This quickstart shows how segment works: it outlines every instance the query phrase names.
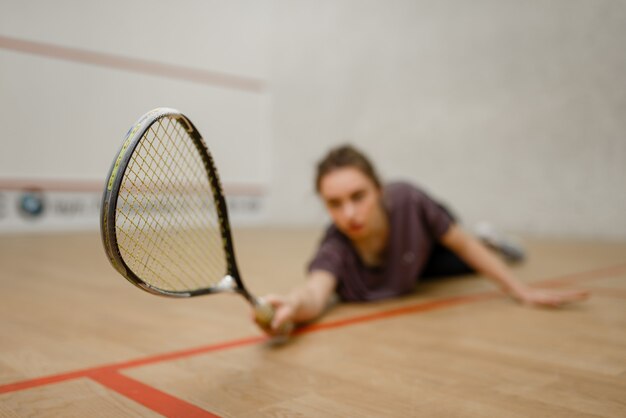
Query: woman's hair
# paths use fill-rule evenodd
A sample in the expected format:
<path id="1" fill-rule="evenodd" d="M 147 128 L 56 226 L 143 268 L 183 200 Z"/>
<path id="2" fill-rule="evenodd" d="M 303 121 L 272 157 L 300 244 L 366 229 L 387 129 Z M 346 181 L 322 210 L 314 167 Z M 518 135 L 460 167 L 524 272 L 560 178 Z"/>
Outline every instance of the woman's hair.
<path id="1" fill-rule="evenodd" d="M 318 162 L 315 184 L 315 190 L 319 194 L 322 177 L 340 168 L 352 167 L 357 169 L 373 181 L 377 188 L 381 188 L 381 181 L 371 161 L 360 151 L 351 145 L 347 144 L 336 147 L 330 150 L 323 159 Z"/>

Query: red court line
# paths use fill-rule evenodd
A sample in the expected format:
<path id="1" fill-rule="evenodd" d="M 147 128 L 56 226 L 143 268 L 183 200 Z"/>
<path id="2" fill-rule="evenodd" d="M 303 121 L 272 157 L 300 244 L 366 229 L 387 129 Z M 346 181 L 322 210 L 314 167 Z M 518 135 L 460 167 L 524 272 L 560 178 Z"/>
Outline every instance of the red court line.
<path id="1" fill-rule="evenodd" d="M 62 46 L 47 43 L 31 41 L 4 36 L 0 36 L 0 48 L 35 55 L 67 61 L 75 62 L 97 66 L 117 69 L 132 72 L 159 76 L 207 85 L 211 85 L 256 93 L 262 93 L 266 87 L 266 83 L 258 79 L 218 72 L 141 59 Z"/>
<path id="2" fill-rule="evenodd" d="M 47 385 L 85 377 L 88 375 L 88 371 L 84 370 L 80 370 L 71 372 L 48 376 L 1 385 L 0 386 L 0 394 L 14 392 Z"/>
<path id="3" fill-rule="evenodd" d="M 255 336 L 247 338 L 158 355 L 76 371 L 0 385 L 0 394 L 12 392 L 84 377 L 89 377 L 94 373 L 110 373 L 124 369 L 179 359 L 210 352 L 219 351 L 256 344 L 268 339 L 264 336 Z M 388 318 L 407 314 L 427 312 L 448 307 L 491 299 L 502 295 L 497 292 L 486 292 L 470 295 L 460 296 L 424 302 L 404 307 L 342 319 L 315 324 L 299 329 L 295 334 L 305 334 Z M 551 279 L 544 279 L 533 283 L 534 285 L 553 286 L 560 286 L 586 280 L 591 280 L 604 278 L 608 275 L 626 272 L 626 263 L 615 266 L 562 276 Z"/>
<path id="4" fill-rule="evenodd" d="M 600 279 L 613 274 L 618 274 L 626 271 L 626 263 L 616 265 L 597 269 L 589 271 L 569 274 L 554 278 L 548 278 L 539 280 L 531 284 L 543 287 L 560 286 L 571 284 L 583 280 L 587 280 Z"/>
<path id="5" fill-rule="evenodd" d="M 353 325 L 404 315 L 430 311 L 490 299 L 503 296 L 498 292 L 487 292 L 478 294 L 453 297 L 425 302 L 417 304 L 360 316 L 320 323 L 313 324 L 299 329 L 294 332 L 295 335 L 309 333 Z"/>
<path id="6" fill-rule="evenodd" d="M 216 351 L 221 351 L 244 346 L 251 345 L 268 340 L 268 337 L 264 335 L 258 335 L 252 337 L 236 340 L 185 350 L 162 354 L 114 364 L 100 368 L 106 370 L 118 370 L 158 363 L 184 358 Z"/>
<path id="7" fill-rule="evenodd" d="M 217 416 L 194 405 L 184 401 L 136 380 L 113 371 L 108 371 L 90 374 L 90 378 L 124 396 L 144 406 L 157 413 L 170 418 L 216 418 Z"/>
<path id="8" fill-rule="evenodd" d="M 265 335 L 262 335 L 252 337 L 199 347 L 191 349 L 150 356 L 144 358 L 90 368 L 76 371 L 38 378 L 2 385 L 0 385 L 0 394 L 18 391 L 84 377 L 90 377 L 94 374 L 101 374 L 112 373 L 124 369 L 141 366 L 189 357 L 214 351 L 218 351 L 255 344 L 268 339 Z"/>
<path id="9" fill-rule="evenodd" d="M 601 295 L 605 297 L 622 299 L 626 299 L 626 289 L 614 289 L 598 287 L 588 287 L 588 289 L 592 294 Z"/>

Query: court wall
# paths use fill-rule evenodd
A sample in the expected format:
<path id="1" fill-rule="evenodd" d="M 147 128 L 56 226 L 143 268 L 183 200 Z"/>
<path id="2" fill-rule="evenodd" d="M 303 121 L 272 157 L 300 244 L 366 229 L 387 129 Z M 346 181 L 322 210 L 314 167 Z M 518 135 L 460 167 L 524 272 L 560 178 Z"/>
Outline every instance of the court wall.
<path id="1" fill-rule="evenodd" d="M 418 183 L 449 206 L 469 225 L 487 219 L 507 230 L 528 234 L 626 239 L 626 138 L 626 59 L 622 44 L 626 36 L 626 3 L 611 1 L 421 1 L 393 0 L 292 1 L 280 0 L 226 2 L 187 0 L 175 3 L 141 1 L 96 3 L 75 1 L 27 2 L 0 0 L 0 231 L 97 227 L 97 204 L 105 174 L 129 126 L 145 111 L 158 106 L 176 107 L 187 113 L 203 133 L 215 155 L 232 202 L 236 223 L 284 226 L 322 225 L 328 220 L 312 189 L 313 165 L 329 147 L 347 140 L 370 152 L 386 179 L 407 179 Z M 47 213 L 33 216 L 23 210 L 25 196 L 29 198 L 43 192 Z"/>

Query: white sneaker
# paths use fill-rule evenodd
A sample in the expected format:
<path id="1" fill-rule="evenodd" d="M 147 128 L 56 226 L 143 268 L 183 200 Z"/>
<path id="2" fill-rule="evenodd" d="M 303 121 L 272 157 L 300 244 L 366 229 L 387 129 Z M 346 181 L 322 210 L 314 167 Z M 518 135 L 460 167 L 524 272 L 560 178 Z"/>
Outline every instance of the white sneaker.
<path id="1" fill-rule="evenodd" d="M 501 255 L 505 259 L 510 262 L 519 262 L 525 259 L 525 252 L 523 248 L 520 244 L 509 238 L 504 236 L 497 231 L 493 225 L 487 222 L 480 222 L 475 226 L 474 231 L 475 235 L 487 246 Z"/>

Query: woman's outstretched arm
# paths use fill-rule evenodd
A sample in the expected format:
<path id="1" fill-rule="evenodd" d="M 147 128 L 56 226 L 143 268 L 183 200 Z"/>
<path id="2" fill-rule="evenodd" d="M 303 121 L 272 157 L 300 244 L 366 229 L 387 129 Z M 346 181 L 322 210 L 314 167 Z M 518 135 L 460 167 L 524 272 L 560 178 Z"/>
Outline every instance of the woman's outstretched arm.
<path id="1" fill-rule="evenodd" d="M 441 239 L 441 243 L 454 252 L 468 264 L 494 282 L 506 293 L 518 301 L 524 304 L 552 307 L 557 307 L 562 305 L 587 299 L 589 295 L 589 291 L 575 290 L 552 290 L 532 288 L 515 278 L 512 272 L 504 263 L 479 241 L 465 232 L 458 225 L 452 225 Z"/>

